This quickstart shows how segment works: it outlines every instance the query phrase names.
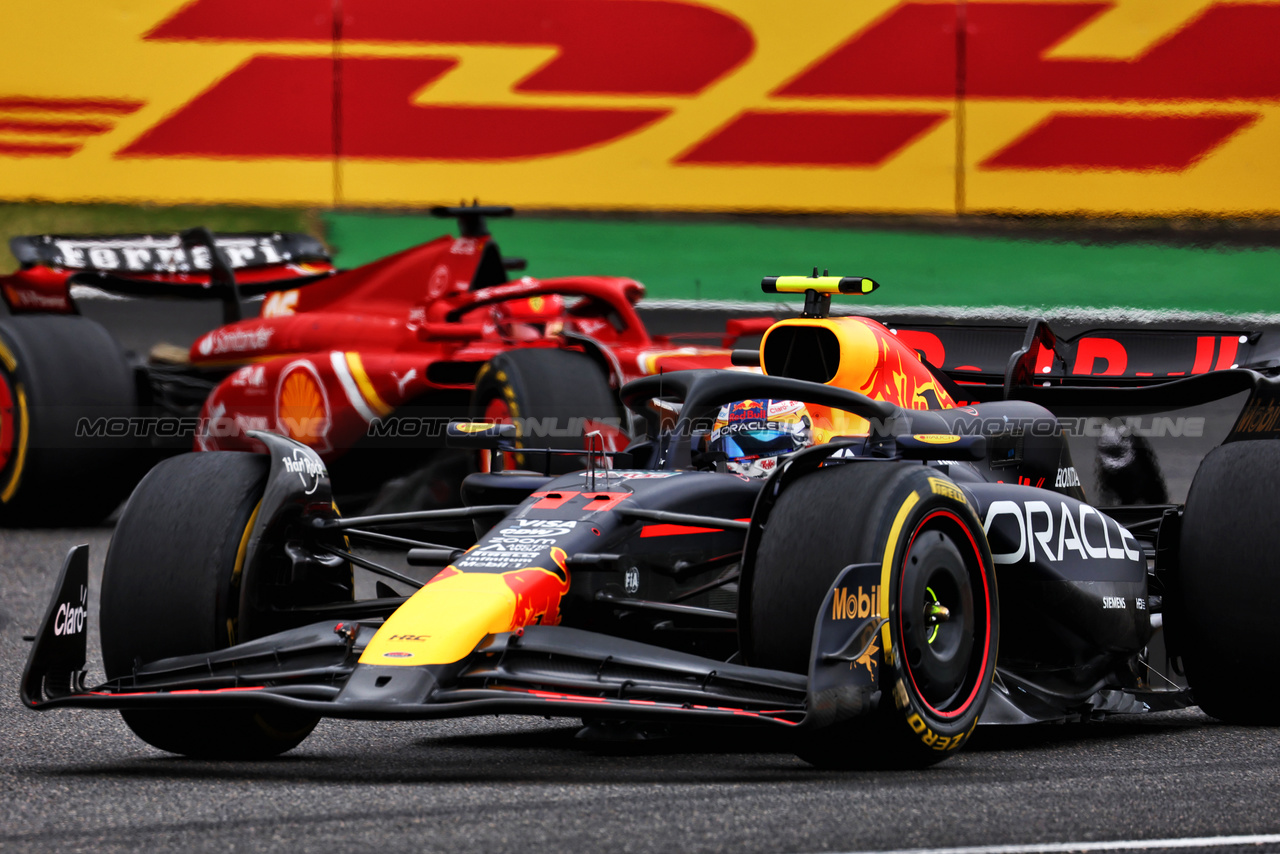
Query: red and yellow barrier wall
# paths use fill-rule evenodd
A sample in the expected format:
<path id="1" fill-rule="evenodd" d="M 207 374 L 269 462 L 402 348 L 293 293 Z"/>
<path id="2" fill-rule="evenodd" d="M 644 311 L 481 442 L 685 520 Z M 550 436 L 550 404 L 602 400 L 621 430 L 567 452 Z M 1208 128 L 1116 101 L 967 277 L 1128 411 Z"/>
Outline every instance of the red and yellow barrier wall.
<path id="1" fill-rule="evenodd" d="M 702 210 L 1268 215 L 1280 214 L 1280 2 L 1191 0 L 805 0 L 187 0 L 61 0 L 55 3 L 13 3 L 6 11 L 6 58 L 0 66 L 0 199 L 412 206 L 474 198 L 535 208 Z"/>

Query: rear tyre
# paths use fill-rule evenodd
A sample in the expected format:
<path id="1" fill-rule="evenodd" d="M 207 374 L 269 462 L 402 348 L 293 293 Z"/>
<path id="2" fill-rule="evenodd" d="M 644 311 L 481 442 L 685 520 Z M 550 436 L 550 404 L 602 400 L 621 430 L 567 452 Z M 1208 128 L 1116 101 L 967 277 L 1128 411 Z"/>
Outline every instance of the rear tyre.
<path id="1" fill-rule="evenodd" d="M 877 674 L 880 698 L 872 713 L 813 731 L 798 742 L 797 755 L 818 767 L 923 767 L 947 758 L 967 740 L 983 709 L 994 672 L 998 640 L 998 602 L 992 561 L 981 525 L 956 486 L 939 472 L 917 465 L 887 462 L 860 462 L 820 469 L 799 479 L 782 493 L 766 522 L 753 569 L 747 655 L 752 665 L 808 674 L 816 617 L 827 593 L 842 568 L 853 563 L 877 563 L 883 567 L 875 599 L 888 621 L 878 637 L 883 662 Z"/>
<path id="2" fill-rule="evenodd" d="M 265 485 L 270 460 L 262 455 L 232 452 L 210 452 L 174 457 L 159 464 L 141 482 L 122 513 L 106 557 L 101 594 L 101 636 L 107 678 L 128 676 L 137 663 L 173 656 L 214 651 L 251 638 L 240 636 L 240 600 L 245 581 L 245 550 Z M 199 758 L 252 759 L 271 757 L 295 747 L 311 732 L 319 718 L 289 711 L 229 709 L 194 711 L 177 709 L 121 711 L 125 722 L 138 737 L 161 750 Z"/>
<path id="3" fill-rule="evenodd" d="M 516 442 L 517 448 L 548 448 L 568 450 L 586 450 L 586 433 L 598 428 L 605 434 L 604 450 L 626 445 L 620 405 L 615 391 L 610 387 L 607 374 L 595 360 L 583 353 L 553 349 L 525 349 L 501 353 L 489 361 L 478 374 L 471 407 L 472 417 L 516 424 L 519 431 Z M 551 455 L 550 473 L 557 474 L 580 470 L 586 466 L 585 455 Z M 522 452 L 514 455 L 515 468 L 545 471 L 547 462 L 545 453 Z"/>
<path id="4" fill-rule="evenodd" d="M 140 441 L 127 435 L 111 435 L 102 419 L 137 415 L 137 396 L 133 373 L 117 343 L 102 325 L 81 316 L 49 315 L 23 315 L 0 320 L 0 523 L 7 525 L 74 525 L 98 523 L 119 505 L 141 475 L 144 465 Z"/>
<path id="5" fill-rule="evenodd" d="M 1274 485 L 1280 478 L 1280 444 L 1273 441 L 1242 441 L 1220 446 L 1209 453 L 1198 468 L 1186 500 L 1175 583 L 1166 629 L 1182 660 L 1195 699 L 1206 713 L 1229 723 L 1280 725 L 1280 686 L 1267 674 L 1267 652 L 1274 644 L 1274 619 L 1280 604 L 1280 576 L 1276 564 L 1280 549 L 1280 529 L 1277 525 Z"/>

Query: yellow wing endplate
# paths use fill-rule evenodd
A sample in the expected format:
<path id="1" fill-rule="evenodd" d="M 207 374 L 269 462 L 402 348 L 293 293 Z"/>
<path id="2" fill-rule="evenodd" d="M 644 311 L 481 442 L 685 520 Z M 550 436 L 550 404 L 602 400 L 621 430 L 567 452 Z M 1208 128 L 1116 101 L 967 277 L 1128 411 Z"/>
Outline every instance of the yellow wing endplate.
<path id="1" fill-rule="evenodd" d="M 791 293 L 802 294 L 809 290 L 825 294 L 867 294 L 878 288 L 879 284 L 870 278 L 858 276 L 848 277 L 826 276 L 779 276 L 762 278 L 762 290 L 767 293 Z"/>

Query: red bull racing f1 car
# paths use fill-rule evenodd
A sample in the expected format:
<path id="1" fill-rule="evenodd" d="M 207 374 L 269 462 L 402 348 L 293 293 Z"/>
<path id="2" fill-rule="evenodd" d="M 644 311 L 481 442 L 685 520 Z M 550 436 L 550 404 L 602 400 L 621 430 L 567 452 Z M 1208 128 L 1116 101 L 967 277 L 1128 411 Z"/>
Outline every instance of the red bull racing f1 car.
<path id="1" fill-rule="evenodd" d="M 1280 472 L 1280 382 L 1258 371 L 1235 369 L 1139 388 L 1049 388 L 1016 379 L 1039 356 L 1034 341 L 1014 355 L 1002 398 L 957 406 L 958 388 L 880 324 L 860 317 L 828 317 L 832 293 L 868 293 L 876 284 L 864 278 L 766 278 L 765 290 L 806 295 L 805 314 L 769 328 L 759 349 L 734 356 L 764 372 L 680 371 L 631 381 L 621 395 L 645 429 L 624 451 L 591 453 L 585 470 L 564 474 L 515 470 L 472 474 L 463 485 L 464 508 L 371 516 L 339 516 L 324 462 L 312 447 L 275 434 L 254 433 L 267 452 L 191 454 L 166 460 L 141 482 L 122 515 L 106 559 L 101 598 L 104 683 L 85 682 L 87 546 L 71 551 L 22 678 L 22 699 L 32 709 L 117 708 L 137 736 L 160 749 L 198 757 L 261 757 L 287 750 L 302 742 L 319 718 L 428 719 L 496 713 L 562 716 L 648 725 L 704 724 L 773 727 L 792 734 L 797 754 L 821 767 L 927 765 L 960 750 L 978 725 L 1062 721 L 1199 704 L 1212 716 L 1240 723 L 1280 723 L 1275 685 L 1250 660 L 1266 643 L 1276 606 L 1274 484 Z M 1172 483 L 1178 467 L 1158 453 L 1152 413 L 1225 405 L 1235 410 L 1224 426 L 1205 415 L 1215 447 L 1197 462 L 1185 500 L 1100 507 L 1087 499 L 1079 447 L 1115 463 L 1123 449 L 1067 425 L 1098 416 L 1127 446 L 1130 479 L 1153 479 L 1152 454 Z M 808 446 L 782 454 L 762 479 L 728 467 L 796 427 L 795 407 L 770 408 L 767 401 L 802 403 Z M 458 445 L 515 452 L 513 426 L 461 421 L 449 429 Z"/>

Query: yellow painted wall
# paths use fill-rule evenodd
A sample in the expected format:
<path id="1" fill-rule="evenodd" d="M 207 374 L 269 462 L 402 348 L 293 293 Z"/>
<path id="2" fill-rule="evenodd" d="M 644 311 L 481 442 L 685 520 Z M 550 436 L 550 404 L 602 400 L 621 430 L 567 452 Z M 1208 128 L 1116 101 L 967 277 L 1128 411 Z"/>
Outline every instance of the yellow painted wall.
<path id="1" fill-rule="evenodd" d="M 342 17 L 331 19 L 332 0 L 61 0 L 6 8 L 6 59 L 0 66 L 0 199 L 412 206 L 477 198 L 535 208 L 909 212 L 1202 213 L 1230 215 L 1280 212 L 1280 1 L 1239 3 L 1186 0 L 921 2 L 822 0 L 790 5 L 772 0 L 342 0 Z"/>

